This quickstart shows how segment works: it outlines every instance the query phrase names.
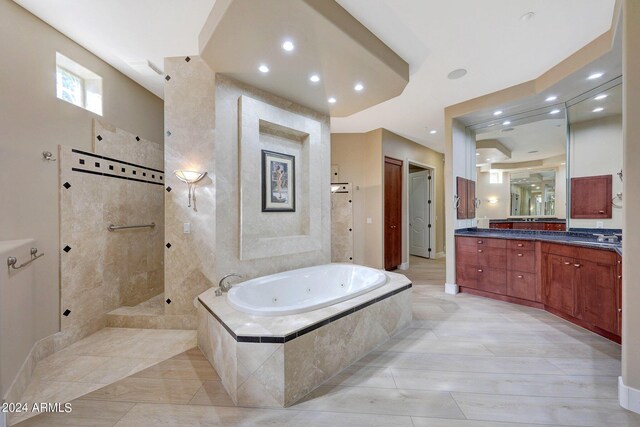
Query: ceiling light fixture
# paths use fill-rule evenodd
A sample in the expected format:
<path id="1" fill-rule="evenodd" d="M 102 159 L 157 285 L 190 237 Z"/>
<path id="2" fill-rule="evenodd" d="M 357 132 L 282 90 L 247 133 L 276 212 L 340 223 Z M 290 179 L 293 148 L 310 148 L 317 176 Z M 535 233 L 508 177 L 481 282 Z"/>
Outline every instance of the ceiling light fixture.
<path id="1" fill-rule="evenodd" d="M 607 98 L 608 95 L 606 94 L 601 94 L 597 96 L 593 99 L 596 100 L 601 100 Z"/>
<path id="2" fill-rule="evenodd" d="M 559 109 L 556 109 L 552 110 L 548 113 L 554 115 L 560 113 L 560 110 Z"/>
<path id="3" fill-rule="evenodd" d="M 603 111 L 605 109 L 602 107 L 598 107 L 594 109 L 593 110 L 594 114 L 595 113 Z"/>
<path id="4" fill-rule="evenodd" d="M 432 134 L 432 135 L 437 133 L 437 130 L 433 129 L 435 130 L 432 130 L 428 133 Z"/>
<path id="5" fill-rule="evenodd" d="M 600 72 L 596 72 L 598 73 L 593 73 L 590 75 L 589 75 L 587 79 L 590 80 L 598 79 L 604 75 L 604 73 Z"/>
<path id="6" fill-rule="evenodd" d="M 316 83 L 320 81 L 320 77 L 316 74 L 314 74 L 310 76 L 309 80 L 314 83 Z"/>
<path id="7" fill-rule="evenodd" d="M 507 120 L 508 121 L 505 121 L 501 124 L 505 126 L 506 126 L 510 124 L 511 124 L 511 122 Z"/>
<path id="8" fill-rule="evenodd" d="M 331 97 L 328 100 L 328 102 L 332 104 L 336 103 L 337 100 L 335 99 L 337 98 Z"/>
<path id="9" fill-rule="evenodd" d="M 498 116 L 502 114 L 504 112 L 500 110 L 498 110 L 493 113 L 494 116 Z"/>
<path id="10" fill-rule="evenodd" d="M 463 68 L 459 68 L 461 69 L 456 69 L 452 71 L 448 74 L 448 78 L 454 80 L 454 79 L 458 79 L 463 77 L 467 74 L 467 70 Z"/>
<path id="11" fill-rule="evenodd" d="M 361 91 L 365 88 L 364 87 L 361 83 L 357 83 L 354 87 L 354 90 L 357 91 Z"/>
<path id="12" fill-rule="evenodd" d="M 520 20 L 522 21 L 526 21 L 530 20 L 535 17 L 535 12 L 531 11 L 526 13 L 522 15 L 521 14 Z"/>
<path id="13" fill-rule="evenodd" d="M 553 95 L 549 96 L 544 100 L 547 102 L 552 102 L 556 100 L 557 100 L 557 96 Z"/>
<path id="14" fill-rule="evenodd" d="M 268 73 L 270 71 L 268 66 L 263 64 L 258 67 L 258 70 L 263 73 Z"/>
<path id="15" fill-rule="evenodd" d="M 295 47 L 292 41 L 287 40 L 282 44 L 282 48 L 286 51 L 290 52 L 294 50 Z"/>

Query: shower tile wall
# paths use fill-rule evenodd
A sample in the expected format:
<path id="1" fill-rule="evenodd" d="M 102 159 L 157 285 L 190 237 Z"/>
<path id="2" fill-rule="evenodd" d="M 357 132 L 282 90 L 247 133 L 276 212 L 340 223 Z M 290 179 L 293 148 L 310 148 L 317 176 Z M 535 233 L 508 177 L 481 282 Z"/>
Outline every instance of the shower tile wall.
<path id="1" fill-rule="evenodd" d="M 135 305 L 163 292 L 164 173 L 162 169 L 162 146 L 96 121 L 94 125 L 95 152 L 85 152 L 61 145 L 59 153 L 60 173 L 61 322 L 61 329 L 67 345 L 106 326 L 106 313 L 124 305 L 129 306 Z M 147 224 L 156 223 L 155 228 L 108 232 L 107 227 L 111 224 L 120 225 Z"/>
<path id="2" fill-rule="evenodd" d="M 332 193 L 331 197 L 332 207 L 331 214 L 332 250 L 331 261 L 336 262 L 353 263 L 353 231 L 352 186 L 348 183 L 332 183 L 332 186 L 339 185 L 339 189 Z"/>

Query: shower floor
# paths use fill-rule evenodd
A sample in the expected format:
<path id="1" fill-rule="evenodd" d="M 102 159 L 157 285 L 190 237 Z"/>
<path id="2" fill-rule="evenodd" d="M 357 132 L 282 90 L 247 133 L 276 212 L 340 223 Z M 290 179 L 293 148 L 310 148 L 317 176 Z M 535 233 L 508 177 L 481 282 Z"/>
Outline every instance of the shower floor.
<path id="1" fill-rule="evenodd" d="M 165 298 L 163 292 L 135 306 L 124 306 L 116 309 L 107 314 L 107 327 L 130 328 L 155 329 L 180 329 L 193 330 L 197 329 L 197 317 L 194 315 L 169 315 L 165 314 Z"/>

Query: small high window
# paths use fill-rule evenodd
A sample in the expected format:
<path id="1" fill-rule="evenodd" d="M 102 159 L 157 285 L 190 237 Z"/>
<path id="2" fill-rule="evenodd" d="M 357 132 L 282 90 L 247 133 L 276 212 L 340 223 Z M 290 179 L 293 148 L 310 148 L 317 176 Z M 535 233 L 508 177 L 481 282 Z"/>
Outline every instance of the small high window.
<path id="1" fill-rule="evenodd" d="M 503 182 L 503 176 L 502 171 L 498 170 L 490 170 L 490 184 L 502 184 Z"/>
<path id="2" fill-rule="evenodd" d="M 56 53 L 56 88 L 57 98 L 70 103 L 102 116 L 102 78 L 98 75 L 70 59 L 59 53 Z"/>

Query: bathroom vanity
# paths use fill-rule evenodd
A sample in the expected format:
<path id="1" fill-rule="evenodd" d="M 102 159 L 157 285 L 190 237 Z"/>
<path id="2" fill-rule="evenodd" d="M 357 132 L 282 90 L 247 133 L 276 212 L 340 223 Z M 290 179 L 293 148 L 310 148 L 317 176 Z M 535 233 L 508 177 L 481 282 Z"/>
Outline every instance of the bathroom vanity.
<path id="1" fill-rule="evenodd" d="M 564 231 L 566 230 L 566 220 L 562 219 L 557 219 L 537 218 L 532 220 L 528 220 L 516 218 L 511 218 L 507 219 L 491 219 L 489 222 L 489 228 L 494 229 L 505 229 L 528 230 Z"/>
<path id="2" fill-rule="evenodd" d="M 461 291 L 481 296 L 543 309 L 616 342 L 621 343 L 621 320 L 622 312 L 621 297 L 622 269 L 621 244 L 599 242 L 591 233 L 571 233 L 474 229 L 465 229 L 456 231 L 456 279 Z"/>

